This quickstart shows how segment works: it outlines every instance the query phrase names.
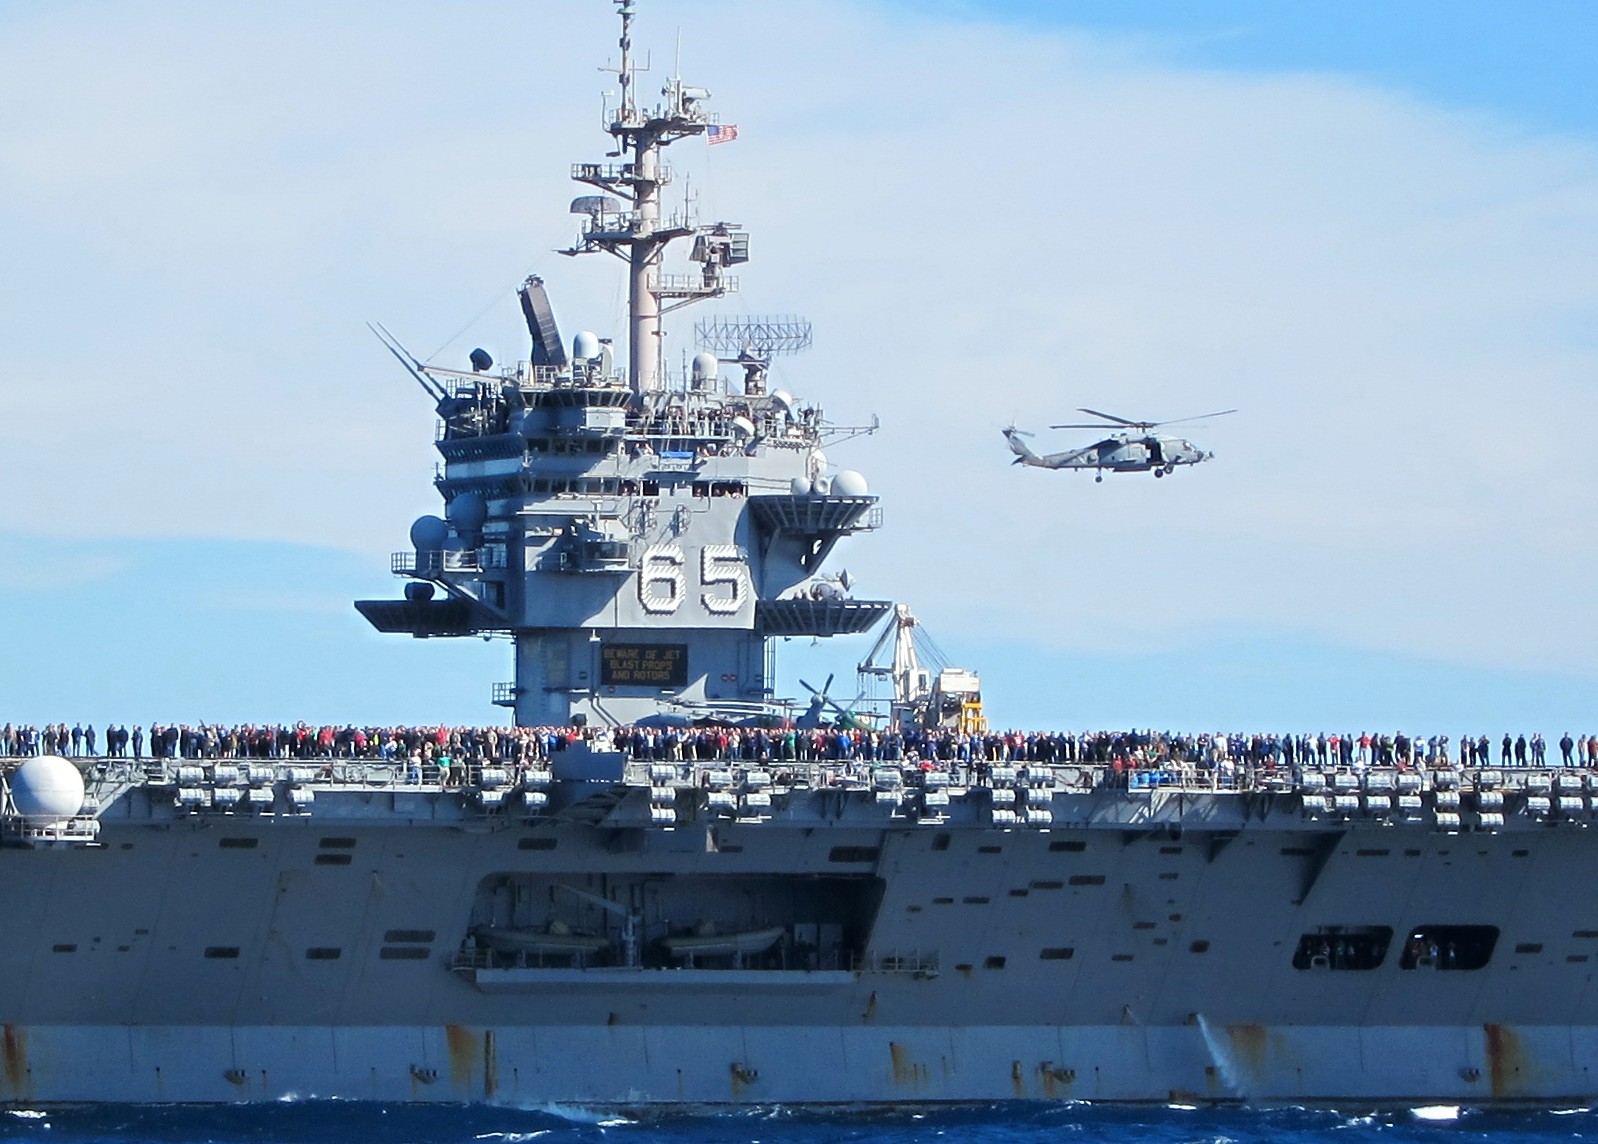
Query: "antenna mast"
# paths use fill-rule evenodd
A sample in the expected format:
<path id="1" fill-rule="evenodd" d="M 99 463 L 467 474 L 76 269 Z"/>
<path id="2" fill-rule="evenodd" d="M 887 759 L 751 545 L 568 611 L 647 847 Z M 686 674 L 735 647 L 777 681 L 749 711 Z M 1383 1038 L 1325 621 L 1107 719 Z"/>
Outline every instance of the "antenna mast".
<path id="1" fill-rule="evenodd" d="M 663 88 L 664 103 L 654 108 L 640 108 L 635 91 L 637 70 L 632 53 L 632 25 L 636 0 L 615 0 L 621 20 L 620 59 L 617 72 L 620 91 L 619 103 L 605 130 L 617 140 L 617 149 L 608 157 L 628 159 L 622 163 L 581 163 L 573 166 L 572 178 L 626 199 L 631 208 L 605 196 L 586 196 L 573 202 L 572 212 L 589 215 L 576 244 L 562 253 L 573 255 L 604 250 L 626 261 L 629 267 L 628 378 L 634 393 L 650 392 L 662 388 L 662 315 L 685 304 L 737 291 L 737 279 L 723 274 L 725 268 L 748 260 L 748 235 L 729 223 L 699 226 L 687 214 L 662 218 L 661 191 L 671 180 L 671 170 L 661 162 L 661 150 L 679 139 L 704 134 L 714 121 L 702 105 L 710 98 L 707 89 L 687 86 L 675 75 Z M 691 258 L 701 266 L 698 274 L 665 275 L 661 269 L 665 249 L 673 240 L 695 236 Z"/>

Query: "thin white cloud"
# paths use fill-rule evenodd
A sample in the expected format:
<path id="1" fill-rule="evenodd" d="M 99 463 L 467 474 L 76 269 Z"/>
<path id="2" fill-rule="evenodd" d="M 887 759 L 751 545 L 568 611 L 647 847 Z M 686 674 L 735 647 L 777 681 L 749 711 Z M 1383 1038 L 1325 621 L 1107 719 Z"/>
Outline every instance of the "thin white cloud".
<path id="1" fill-rule="evenodd" d="M 804 311 L 817 322 L 817 350 L 783 367 L 787 383 L 849 422 L 881 414 L 883 434 L 837 453 L 885 494 L 889 532 L 851 545 L 845 559 L 873 592 L 907 599 L 949 638 L 1001 631 L 1064 650 L 1120 647 L 1246 626 L 1419 656 L 1587 672 L 1598 625 L 1580 574 L 1595 554 L 1598 460 L 1579 430 L 1597 414 L 1598 143 L 1546 136 L 1336 77 L 1182 71 L 1094 37 L 977 26 L 837 0 L 758 6 L 711 2 L 649 5 L 639 22 L 660 79 L 681 22 L 686 71 L 744 131 L 735 147 L 675 149 L 706 211 L 750 224 L 757 244 L 738 307 Z M 363 5 L 115 4 L 41 9 L 9 28 L 16 62 L 0 78 L 0 205 L 17 230 L 0 288 L 0 397 L 8 413 L 0 526 L 69 535 L 250 537 L 346 547 L 380 559 L 433 504 L 428 405 L 361 327 L 379 318 L 424 354 L 456 334 L 497 291 L 505 302 L 450 345 L 515 358 L 526 340 L 509 291 L 530 270 L 548 276 L 564 328 L 614 330 L 621 303 L 611 265 L 550 254 L 569 234 L 567 163 L 601 156 L 596 65 L 613 46 L 612 16 L 599 4 L 389 5 L 379 25 Z M 1013 470 L 996 428 L 1065 420 L 1079 404 L 1157 418 L 1239 405 L 1242 414 L 1189 432 L 1220 459 L 1164 481 Z"/>

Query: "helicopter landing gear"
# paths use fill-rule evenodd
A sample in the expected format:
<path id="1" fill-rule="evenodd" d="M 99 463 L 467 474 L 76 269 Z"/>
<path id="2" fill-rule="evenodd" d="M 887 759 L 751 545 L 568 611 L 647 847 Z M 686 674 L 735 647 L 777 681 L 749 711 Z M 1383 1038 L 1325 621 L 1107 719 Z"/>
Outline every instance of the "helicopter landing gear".
<path id="1" fill-rule="evenodd" d="M 1166 470 L 1163 468 L 1155 468 L 1153 471 L 1156 478 L 1161 478 L 1166 474 Z"/>
<path id="2" fill-rule="evenodd" d="M 1167 463 L 1164 467 L 1163 472 L 1166 474 L 1170 474 L 1174 472 L 1175 464 L 1173 463 Z"/>
<path id="3" fill-rule="evenodd" d="M 1103 479 L 1102 473 L 1095 474 L 1095 483 L 1102 483 Z"/>

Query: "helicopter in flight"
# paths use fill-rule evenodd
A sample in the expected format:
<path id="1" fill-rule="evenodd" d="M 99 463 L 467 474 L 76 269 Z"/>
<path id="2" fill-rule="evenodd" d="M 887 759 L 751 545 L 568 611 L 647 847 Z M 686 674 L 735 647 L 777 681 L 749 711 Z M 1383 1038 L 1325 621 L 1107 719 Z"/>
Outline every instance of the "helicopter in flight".
<path id="1" fill-rule="evenodd" d="M 1112 472 L 1153 472 L 1157 479 L 1173 472 L 1176 466 L 1196 464 L 1212 458 L 1215 454 L 1200 449 L 1184 438 L 1152 432 L 1156 427 L 1206 419 L 1237 412 L 1233 409 L 1165 421 L 1137 421 L 1082 407 L 1079 411 L 1103 420 L 1097 423 L 1051 425 L 1050 429 L 1091 429 L 1108 434 L 1093 444 L 1076 449 L 1039 455 L 1025 441 L 1034 434 L 1009 426 L 1001 431 L 1015 456 L 1013 463 L 1049 469 L 1095 469 L 1095 482 L 1102 482 L 1105 469 Z"/>

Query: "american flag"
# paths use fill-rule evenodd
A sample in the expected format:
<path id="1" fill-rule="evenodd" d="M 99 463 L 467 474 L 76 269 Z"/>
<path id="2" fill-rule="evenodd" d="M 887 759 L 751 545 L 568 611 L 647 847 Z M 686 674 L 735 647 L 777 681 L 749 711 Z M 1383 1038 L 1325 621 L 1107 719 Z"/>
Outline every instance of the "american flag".
<path id="1" fill-rule="evenodd" d="M 708 144 L 713 145 L 733 141 L 738 137 L 738 126 L 729 124 L 712 124 L 707 127 Z"/>

